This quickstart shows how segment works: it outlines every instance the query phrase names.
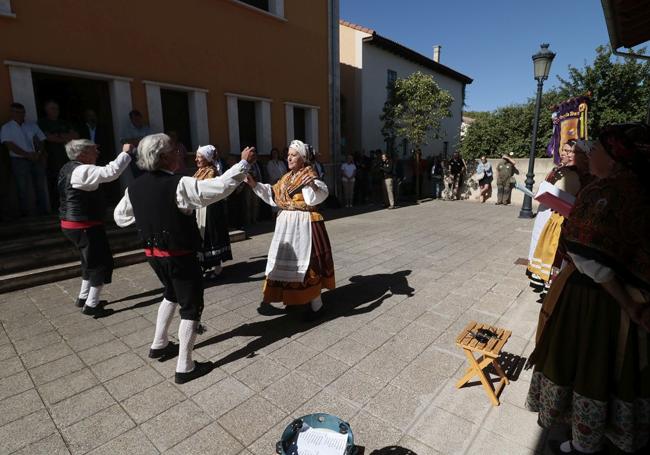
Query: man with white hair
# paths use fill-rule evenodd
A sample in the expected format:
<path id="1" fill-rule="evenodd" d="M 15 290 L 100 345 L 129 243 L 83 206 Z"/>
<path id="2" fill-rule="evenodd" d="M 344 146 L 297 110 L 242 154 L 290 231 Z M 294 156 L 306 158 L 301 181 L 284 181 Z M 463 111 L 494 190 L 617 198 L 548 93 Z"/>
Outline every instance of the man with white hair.
<path id="1" fill-rule="evenodd" d="M 150 359 L 172 357 L 179 348 L 175 379 L 176 384 L 182 384 L 209 373 L 213 367 L 210 362 L 193 362 L 192 353 L 203 308 L 203 290 L 202 273 L 197 254 L 202 245 L 202 240 L 193 211 L 227 197 L 242 182 L 255 159 L 254 148 L 245 148 L 241 154 L 241 161 L 219 177 L 202 180 L 173 174 L 176 163 L 176 151 L 169 137 L 164 134 L 153 134 L 142 139 L 138 146 L 138 165 L 145 173 L 130 184 L 114 213 L 115 222 L 122 228 L 135 222 L 141 237 L 149 263 L 164 287 L 163 299 L 159 306 L 154 337 L 149 354 Z M 180 347 L 169 342 L 168 331 L 177 305 L 181 318 L 178 335 Z"/>
<path id="2" fill-rule="evenodd" d="M 58 178 L 58 187 L 60 200 L 59 213 L 61 228 L 65 236 L 79 249 L 82 273 L 82 282 L 77 304 L 85 314 L 100 318 L 112 312 L 103 308 L 99 298 L 103 285 L 112 282 L 113 260 L 103 222 L 106 208 L 100 185 L 116 180 L 128 166 L 131 160 L 132 146 L 127 144 L 115 160 L 104 166 L 95 166 L 99 154 L 98 147 L 94 142 L 86 139 L 71 140 L 64 146 L 69 160 L 61 169 Z"/>

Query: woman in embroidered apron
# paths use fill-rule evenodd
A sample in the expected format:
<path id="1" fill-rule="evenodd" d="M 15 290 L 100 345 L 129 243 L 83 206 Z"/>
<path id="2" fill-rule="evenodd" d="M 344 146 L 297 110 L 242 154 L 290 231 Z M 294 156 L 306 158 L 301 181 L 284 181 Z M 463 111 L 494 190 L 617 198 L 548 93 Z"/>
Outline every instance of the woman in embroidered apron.
<path id="1" fill-rule="evenodd" d="M 290 145 L 288 155 L 288 171 L 274 186 L 257 182 L 249 175 L 246 180 L 256 195 L 272 207 L 278 207 L 280 211 L 276 221 L 275 231 L 268 255 L 262 305 L 268 305 L 272 302 L 282 302 L 288 306 L 309 304 L 306 319 L 317 318 L 322 312 L 321 289 L 335 289 L 334 267 L 330 244 L 322 215 L 318 211 L 318 205 L 325 201 L 328 196 L 328 186 L 319 178 L 311 165 L 313 158 L 312 147 L 298 140 L 293 140 Z"/>
<path id="2" fill-rule="evenodd" d="M 208 206 L 196 210 L 197 223 L 203 240 L 203 247 L 199 254 L 199 260 L 203 271 L 206 278 L 215 278 L 222 272 L 222 263 L 232 259 L 227 216 L 227 202 L 223 199 Z M 198 147 L 196 154 L 196 163 L 198 168 L 193 177 L 198 180 L 214 178 L 222 174 L 221 164 L 217 161 L 218 153 L 215 147 L 211 145 Z"/>
<path id="3" fill-rule="evenodd" d="M 648 351 L 650 323 L 650 190 L 646 174 L 650 161 L 650 131 L 645 124 L 612 125 L 604 129 L 596 142 L 585 144 L 591 173 L 599 178 L 581 191 L 571 214 L 562 230 L 570 263 L 564 267 L 553 283 L 540 313 L 536 346 L 528 362 L 535 366 L 526 404 L 528 408 L 538 413 L 538 423 L 547 428 L 556 423 L 569 424 L 572 430 L 571 439 L 550 444 L 555 453 L 598 453 L 608 449 L 621 453 L 646 453 L 650 431 L 650 355 Z"/>
<path id="4" fill-rule="evenodd" d="M 552 276 L 553 268 L 559 243 L 561 230 L 564 220 L 563 216 L 542 204 L 539 208 L 534 225 L 529 252 L 529 263 L 527 271 L 532 281 L 540 286 L 548 285 Z M 590 180 L 588 172 L 588 164 L 586 156 L 583 150 L 577 146 L 575 140 L 570 140 L 561 148 L 561 164 L 553 169 L 547 176 L 545 180 L 561 190 L 576 196 L 582 187 Z"/>

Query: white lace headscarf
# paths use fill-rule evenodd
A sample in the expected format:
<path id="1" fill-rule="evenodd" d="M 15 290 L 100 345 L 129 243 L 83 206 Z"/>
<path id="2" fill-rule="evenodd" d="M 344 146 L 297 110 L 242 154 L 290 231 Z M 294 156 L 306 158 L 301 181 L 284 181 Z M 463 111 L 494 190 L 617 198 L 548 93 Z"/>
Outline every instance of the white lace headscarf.
<path id="1" fill-rule="evenodd" d="M 311 163 L 312 159 L 310 151 L 310 146 L 299 140 L 295 139 L 290 143 L 289 148 L 296 150 L 303 159 L 304 163 Z"/>
<path id="2" fill-rule="evenodd" d="M 212 162 L 214 162 L 215 155 L 216 149 L 213 145 L 205 145 L 198 148 L 196 153 L 204 157 L 207 161 Z"/>

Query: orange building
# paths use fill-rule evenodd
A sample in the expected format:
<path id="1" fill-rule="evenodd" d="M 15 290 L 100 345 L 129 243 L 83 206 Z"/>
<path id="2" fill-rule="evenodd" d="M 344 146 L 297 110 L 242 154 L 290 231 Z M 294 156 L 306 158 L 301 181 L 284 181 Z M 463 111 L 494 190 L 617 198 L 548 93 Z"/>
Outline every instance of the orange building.
<path id="1" fill-rule="evenodd" d="M 0 123 L 8 119 L 10 102 L 15 101 L 25 104 L 29 121 L 41 116 L 44 101 L 52 98 L 61 105 L 61 117 L 72 122 L 81 122 L 84 109 L 91 108 L 99 114 L 99 126 L 109 131 L 110 149 L 115 150 L 129 121 L 128 112 L 136 108 L 146 116 L 153 131 L 175 130 L 189 149 L 193 150 L 200 144 L 213 143 L 223 152 L 237 153 L 245 145 L 255 145 L 261 155 L 268 154 L 273 146 L 282 149 L 292 138 L 300 138 L 314 145 L 327 162 L 338 143 L 338 0 L 102 0 L 86 1 L 64 0 L 0 0 Z"/>

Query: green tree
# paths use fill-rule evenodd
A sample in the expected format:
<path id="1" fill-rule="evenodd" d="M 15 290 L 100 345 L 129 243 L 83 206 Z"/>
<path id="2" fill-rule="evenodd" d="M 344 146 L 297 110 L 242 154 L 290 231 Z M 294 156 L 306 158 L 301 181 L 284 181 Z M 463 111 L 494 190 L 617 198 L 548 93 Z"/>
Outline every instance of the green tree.
<path id="1" fill-rule="evenodd" d="M 468 129 L 460 145 L 460 151 L 466 159 L 474 159 L 485 153 L 488 157 L 497 157 L 503 154 L 513 153 L 515 157 L 529 157 L 534 113 L 534 99 L 530 98 L 526 103 L 509 105 L 475 117 L 475 121 Z M 544 156 L 546 148 L 552 134 L 551 107 L 563 99 L 557 90 L 550 90 L 543 94 L 538 134 L 537 151 L 537 156 Z"/>
<path id="2" fill-rule="evenodd" d="M 581 68 L 569 66 L 569 73 L 566 79 L 559 78 L 559 87 L 545 91 L 542 99 L 536 156 L 545 156 L 545 150 L 552 133 L 551 111 L 554 105 L 572 97 L 592 93 L 589 111 L 589 136 L 597 135 L 600 128 L 608 123 L 645 120 L 650 96 L 650 62 L 627 58 L 614 57 L 608 46 L 601 46 L 596 49 L 596 56 L 593 62 Z M 493 156 L 513 152 L 516 157 L 525 157 L 529 156 L 534 110 L 534 99 L 530 98 L 526 102 L 503 107 L 488 113 L 480 113 L 463 138 L 460 148 L 465 158 L 475 158 L 484 153 Z"/>
<path id="3" fill-rule="evenodd" d="M 449 92 L 440 88 L 431 76 L 418 71 L 403 79 L 397 79 L 392 87 L 389 87 L 389 94 L 382 113 L 380 117 L 383 122 L 382 133 L 389 143 L 393 143 L 398 139 L 405 139 L 416 149 L 427 143 L 428 139 L 440 137 L 440 126 L 442 119 L 451 116 L 450 107 L 454 100 Z"/>
<path id="4" fill-rule="evenodd" d="M 589 132 L 590 136 L 596 135 L 601 127 L 610 123 L 637 121 L 645 121 L 648 108 L 648 101 L 650 97 L 650 62 L 646 60 L 642 61 L 629 57 L 619 57 L 613 55 L 609 46 L 599 46 L 596 50 L 596 56 L 592 64 L 586 64 L 583 68 L 569 67 L 569 74 L 566 79 L 560 78 L 559 92 L 564 99 L 590 92 L 591 96 L 589 111 Z M 637 53 L 645 54 L 644 48 Z"/>

